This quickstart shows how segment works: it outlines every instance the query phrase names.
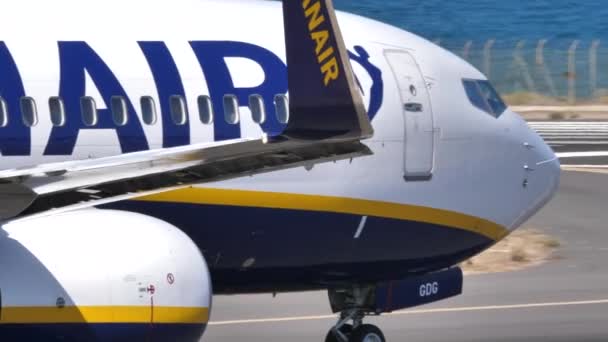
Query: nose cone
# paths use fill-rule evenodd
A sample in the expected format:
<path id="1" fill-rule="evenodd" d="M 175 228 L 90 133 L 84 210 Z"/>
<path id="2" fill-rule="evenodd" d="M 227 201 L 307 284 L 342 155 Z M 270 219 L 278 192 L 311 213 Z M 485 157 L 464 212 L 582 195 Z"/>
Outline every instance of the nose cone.
<path id="1" fill-rule="evenodd" d="M 540 161 L 536 164 L 542 177 L 546 179 L 547 186 L 546 201 L 550 200 L 557 191 L 560 183 L 561 167 L 559 160 L 552 150 L 549 146 L 545 144 L 547 151 L 539 153 Z"/>
<path id="2" fill-rule="evenodd" d="M 532 142 L 528 148 L 532 154 L 531 167 L 533 169 L 532 176 L 537 185 L 535 190 L 538 191 L 538 210 L 553 198 L 559 187 L 561 171 L 561 166 L 558 158 L 551 147 L 547 144 L 539 134 L 531 128 L 529 128 L 530 139 Z"/>
<path id="3" fill-rule="evenodd" d="M 513 112 L 508 112 L 505 121 L 512 129 L 510 137 L 513 142 L 519 146 L 516 150 L 520 151 L 519 157 L 523 164 L 523 187 L 520 192 L 516 195 L 519 201 L 512 206 L 517 207 L 518 213 L 517 217 L 511 226 L 511 230 L 519 227 L 531 217 L 544 207 L 553 197 L 559 188 L 561 170 L 560 163 L 552 148 L 548 145 L 538 133 L 530 127 L 522 117 Z"/>

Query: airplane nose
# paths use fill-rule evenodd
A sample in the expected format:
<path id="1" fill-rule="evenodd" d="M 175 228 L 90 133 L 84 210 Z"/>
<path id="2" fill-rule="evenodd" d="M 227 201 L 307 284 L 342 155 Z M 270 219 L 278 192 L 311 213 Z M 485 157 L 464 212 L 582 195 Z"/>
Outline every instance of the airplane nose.
<path id="1" fill-rule="evenodd" d="M 536 161 L 535 165 L 536 181 L 542 184 L 539 188 L 541 191 L 540 195 L 541 205 L 546 204 L 554 195 L 557 191 L 560 183 L 561 167 L 560 162 L 553 150 L 542 138 L 539 134 L 530 128 L 532 134 L 535 141 L 535 147 L 533 149 L 534 158 Z"/>
<path id="2" fill-rule="evenodd" d="M 559 188 L 561 170 L 560 163 L 552 148 L 532 129 L 522 119 L 521 122 L 525 128 L 522 136 L 525 140 L 524 145 L 524 171 L 523 192 L 524 196 L 527 200 L 521 216 L 519 216 L 512 226 L 514 229 L 520 226 L 541 209 L 551 200 Z"/>
<path id="3" fill-rule="evenodd" d="M 522 186 L 516 196 L 520 199 L 521 207 L 517 210 L 521 210 L 516 218 L 510 226 L 513 229 L 518 228 L 531 217 L 544 207 L 553 197 L 557 193 L 560 182 L 561 167 L 559 160 L 553 150 L 535 130 L 531 128 L 525 120 L 515 112 L 510 111 L 504 114 L 505 122 L 512 130 L 509 136 L 512 142 L 518 145 L 518 160 L 523 162 L 523 168 L 522 172 L 523 178 Z M 522 165 L 518 163 L 518 169 Z"/>
<path id="4" fill-rule="evenodd" d="M 542 155 L 541 161 L 538 162 L 537 165 L 543 174 L 546 178 L 550 185 L 550 191 L 552 196 L 556 192 L 558 187 L 561 173 L 561 165 L 558 158 L 554 153 L 549 147 L 549 152 Z"/>

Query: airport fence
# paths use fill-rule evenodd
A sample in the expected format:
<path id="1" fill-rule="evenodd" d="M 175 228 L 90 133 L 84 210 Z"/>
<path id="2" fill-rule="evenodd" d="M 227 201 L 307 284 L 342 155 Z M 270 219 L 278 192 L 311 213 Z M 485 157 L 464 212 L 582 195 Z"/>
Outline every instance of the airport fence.
<path id="1" fill-rule="evenodd" d="M 434 41 L 461 56 L 487 75 L 509 104 L 515 106 L 529 105 L 552 106 L 566 106 L 599 104 L 608 105 L 608 40 L 603 45 L 601 40 L 585 41 L 555 41 L 551 40 L 502 42 L 491 39 L 486 41 L 467 41 L 461 44 L 444 44 L 440 41 Z"/>

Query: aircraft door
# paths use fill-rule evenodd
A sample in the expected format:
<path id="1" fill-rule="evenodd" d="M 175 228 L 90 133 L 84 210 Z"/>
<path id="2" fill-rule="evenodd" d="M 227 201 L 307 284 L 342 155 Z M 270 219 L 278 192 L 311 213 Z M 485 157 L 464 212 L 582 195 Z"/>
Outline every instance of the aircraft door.
<path id="1" fill-rule="evenodd" d="M 427 84 L 417 63 L 412 55 L 402 50 L 386 50 L 385 55 L 395 77 L 401 98 L 405 125 L 404 132 L 404 177 L 406 181 L 426 181 L 431 179 L 434 165 L 434 128 L 433 115 L 430 96 Z"/>

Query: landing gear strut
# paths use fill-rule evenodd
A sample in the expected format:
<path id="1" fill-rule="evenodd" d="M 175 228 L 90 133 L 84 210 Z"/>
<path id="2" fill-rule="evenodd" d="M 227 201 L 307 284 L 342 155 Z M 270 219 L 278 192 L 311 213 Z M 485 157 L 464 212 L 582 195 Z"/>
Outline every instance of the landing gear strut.
<path id="1" fill-rule="evenodd" d="M 330 289 L 328 293 L 333 312 L 340 312 L 340 318 L 334 327 L 328 333 L 325 342 L 386 342 L 385 338 L 382 332 L 378 327 L 368 324 L 363 324 L 363 319 L 369 315 L 378 315 L 379 313 L 372 310 L 375 290 L 375 286 L 354 286 L 348 289 Z"/>
<path id="2" fill-rule="evenodd" d="M 363 318 L 366 316 L 364 311 L 356 310 L 350 310 L 341 313 L 340 321 L 328 332 L 325 342 L 386 342 L 385 338 L 381 330 L 376 326 L 368 324 L 363 324 Z M 349 324 L 347 323 L 352 320 L 353 324 Z"/>
<path id="3" fill-rule="evenodd" d="M 385 342 L 385 338 L 382 332 L 373 325 L 363 324 L 363 319 L 367 316 L 373 316 L 435 302 L 462 294 L 463 275 L 461 269 L 456 266 L 445 270 L 411 277 L 401 280 L 379 283 L 370 285 L 354 284 L 329 289 L 328 293 L 331 307 L 334 313 L 340 313 L 340 318 L 336 325 L 331 329 L 326 338 L 326 342 Z"/>

